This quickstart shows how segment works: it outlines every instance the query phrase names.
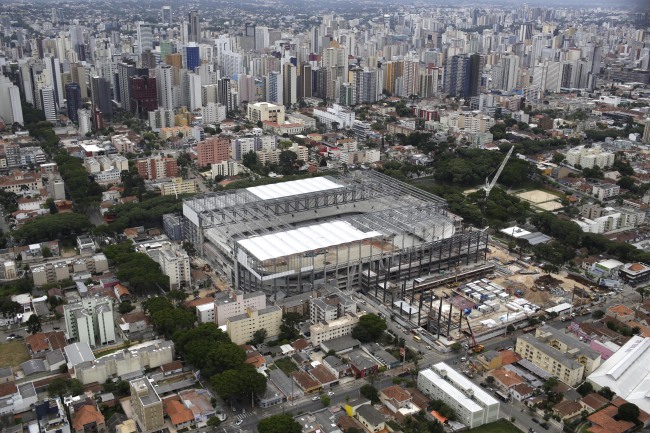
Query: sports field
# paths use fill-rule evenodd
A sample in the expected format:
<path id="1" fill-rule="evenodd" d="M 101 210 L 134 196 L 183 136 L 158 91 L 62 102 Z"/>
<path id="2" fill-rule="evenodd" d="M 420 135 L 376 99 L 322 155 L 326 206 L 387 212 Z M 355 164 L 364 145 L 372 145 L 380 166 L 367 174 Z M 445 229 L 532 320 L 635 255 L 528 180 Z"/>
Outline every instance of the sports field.
<path id="1" fill-rule="evenodd" d="M 533 190 L 517 194 L 518 197 L 534 204 L 544 203 L 551 201 L 559 199 L 557 196 L 541 190 Z"/>

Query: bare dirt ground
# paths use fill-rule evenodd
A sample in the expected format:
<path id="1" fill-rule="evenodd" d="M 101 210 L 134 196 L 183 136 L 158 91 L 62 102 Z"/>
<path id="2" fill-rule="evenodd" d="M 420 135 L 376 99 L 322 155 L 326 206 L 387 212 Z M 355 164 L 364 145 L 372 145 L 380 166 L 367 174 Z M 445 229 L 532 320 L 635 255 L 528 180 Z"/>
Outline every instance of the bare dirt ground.
<path id="1" fill-rule="evenodd" d="M 540 290 L 535 283 L 539 278 L 547 275 L 541 268 L 530 265 L 526 266 L 519 263 L 514 263 L 507 267 L 515 273 L 509 276 L 499 275 L 491 281 L 503 286 L 505 288 L 514 290 L 519 289 L 523 290 L 525 298 L 534 303 L 542 307 L 556 305 L 557 297 L 547 290 Z M 559 281 L 558 286 L 565 290 L 569 296 L 574 287 L 584 289 L 590 292 L 589 288 L 568 278 L 564 271 L 559 274 L 550 274 L 550 276 Z M 515 252 L 510 254 L 506 251 L 491 245 L 492 253 L 488 253 L 488 259 L 499 259 L 503 264 L 519 258 Z M 538 274 L 523 274 L 517 273 L 522 270 L 527 271 L 538 271 Z"/>

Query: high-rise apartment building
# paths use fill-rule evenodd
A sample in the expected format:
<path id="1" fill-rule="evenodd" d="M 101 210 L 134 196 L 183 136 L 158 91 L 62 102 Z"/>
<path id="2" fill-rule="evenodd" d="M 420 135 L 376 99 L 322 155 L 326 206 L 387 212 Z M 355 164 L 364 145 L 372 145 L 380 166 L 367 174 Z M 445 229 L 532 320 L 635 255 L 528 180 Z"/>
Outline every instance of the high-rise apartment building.
<path id="1" fill-rule="evenodd" d="M 150 179 L 150 180 L 163 178 L 176 177 L 178 176 L 178 168 L 175 158 L 156 156 L 137 160 L 137 167 L 139 176 L 145 179 Z"/>
<path id="2" fill-rule="evenodd" d="M 211 164 L 216 164 L 229 159 L 230 149 L 230 140 L 224 136 L 214 136 L 205 139 L 205 140 L 197 144 L 197 167 L 203 167 L 208 166 Z"/>
<path id="3" fill-rule="evenodd" d="M 116 338 L 112 302 L 109 298 L 100 298 L 88 297 L 77 303 L 64 305 L 64 316 L 68 338 L 72 338 L 79 342 L 84 342 L 92 347 L 96 347 L 108 344 L 114 342 Z"/>

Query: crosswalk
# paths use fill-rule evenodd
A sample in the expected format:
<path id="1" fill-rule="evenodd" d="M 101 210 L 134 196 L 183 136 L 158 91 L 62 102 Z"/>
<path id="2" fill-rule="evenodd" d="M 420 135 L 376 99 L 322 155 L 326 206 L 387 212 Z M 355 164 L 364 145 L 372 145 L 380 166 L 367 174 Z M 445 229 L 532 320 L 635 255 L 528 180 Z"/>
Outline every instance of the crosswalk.
<path id="1" fill-rule="evenodd" d="M 247 413 L 242 413 L 237 415 L 236 418 L 238 420 L 242 420 L 248 417 L 254 415 L 250 412 L 245 412 Z"/>

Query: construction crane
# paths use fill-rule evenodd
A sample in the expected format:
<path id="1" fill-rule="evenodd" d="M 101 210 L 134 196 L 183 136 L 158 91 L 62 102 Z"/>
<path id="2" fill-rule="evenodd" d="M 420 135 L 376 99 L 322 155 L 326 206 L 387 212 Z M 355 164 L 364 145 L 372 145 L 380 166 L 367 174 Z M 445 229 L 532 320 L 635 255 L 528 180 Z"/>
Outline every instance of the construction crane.
<path id="1" fill-rule="evenodd" d="M 485 186 L 482 188 L 485 192 L 485 200 L 487 200 L 491 191 L 495 185 L 502 172 L 510 157 L 514 149 L 514 146 L 512 146 L 506 155 L 503 161 L 499 167 L 496 173 L 491 182 L 490 183 L 489 177 L 486 177 Z"/>
<path id="2" fill-rule="evenodd" d="M 473 331 L 472 330 L 466 313 L 464 316 L 468 327 L 470 338 L 471 336 L 471 345 L 468 345 L 468 348 L 472 350 L 472 351 L 476 353 L 480 353 L 484 350 L 484 346 L 476 342 Z"/>

